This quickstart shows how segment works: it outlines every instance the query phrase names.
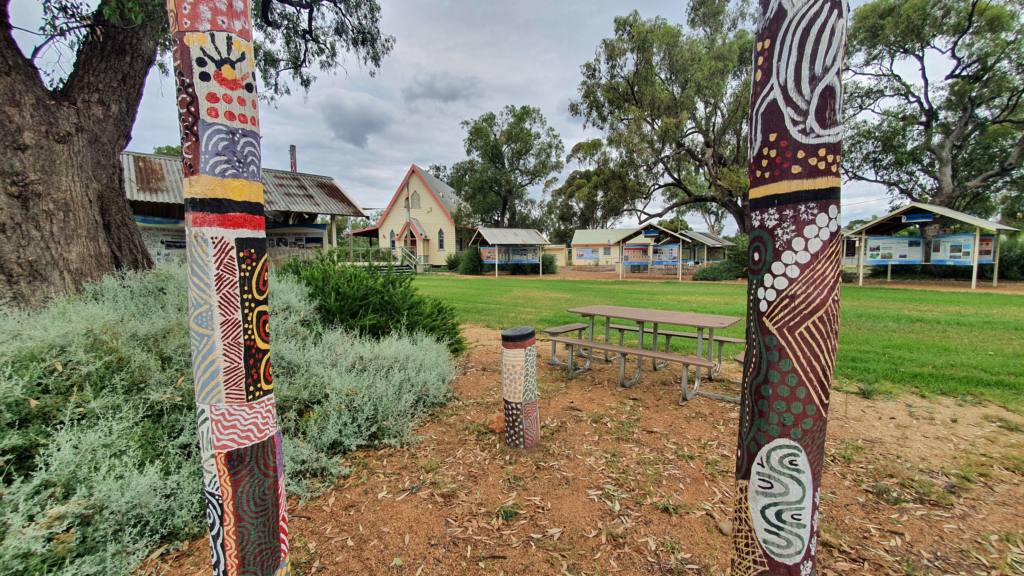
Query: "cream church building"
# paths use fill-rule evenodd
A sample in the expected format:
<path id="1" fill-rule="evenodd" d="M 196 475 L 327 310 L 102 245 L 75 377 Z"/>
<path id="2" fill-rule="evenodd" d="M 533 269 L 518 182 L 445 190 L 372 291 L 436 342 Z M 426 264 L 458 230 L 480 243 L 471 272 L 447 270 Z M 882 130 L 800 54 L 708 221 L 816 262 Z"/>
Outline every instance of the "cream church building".
<path id="1" fill-rule="evenodd" d="M 450 253 L 461 254 L 473 232 L 458 234 L 453 218 L 459 202 L 452 188 L 417 165 L 412 165 L 400 184 L 380 220 L 374 227 L 356 231 L 355 235 L 378 239 L 380 247 L 390 247 L 397 257 L 401 258 L 403 248 L 423 265 L 442 266 Z"/>

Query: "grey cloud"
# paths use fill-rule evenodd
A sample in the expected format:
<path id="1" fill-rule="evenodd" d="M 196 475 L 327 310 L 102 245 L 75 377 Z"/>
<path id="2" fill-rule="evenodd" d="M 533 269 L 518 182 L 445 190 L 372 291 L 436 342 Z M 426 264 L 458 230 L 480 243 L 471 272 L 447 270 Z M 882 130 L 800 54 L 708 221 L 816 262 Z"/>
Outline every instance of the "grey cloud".
<path id="1" fill-rule="evenodd" d="M 333 133 L 334 138 L 351 144 L 359 148 L 367 149 L 369 136 L 386 131 L 395 121 L 391 108 L 388 104 L 367 94 L 343 91 L 339 91 L 323 99 L 318 106 L 328 129 Z"/>
<path id="2" fill-rule="evenodd" d="M 440 73 L 431 73 L 424 76 L 415 76 L 410 83 L 402 89 L 402 94 L 405 101 L 410 102 L 418 100 L 433 100 L 443 103 L 448 103 L 476 98 L 483 95 L 480 78 L 476 76 L 458 76 L 445 72 Z"/>

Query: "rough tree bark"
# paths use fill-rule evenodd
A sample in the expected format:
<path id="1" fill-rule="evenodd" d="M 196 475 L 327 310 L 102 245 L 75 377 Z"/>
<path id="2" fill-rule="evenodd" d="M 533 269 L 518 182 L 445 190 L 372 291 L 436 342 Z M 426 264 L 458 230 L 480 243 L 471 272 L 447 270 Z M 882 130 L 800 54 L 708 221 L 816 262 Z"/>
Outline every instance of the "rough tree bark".
<path id="1" fill-rule="evenodd" d="M 8 0 L 0 0 L 0 301 L 20 305 L 39 305 L 52 295 L 77 291 L 84 282 L 95 280 L 119 268 L 144 269 L 153 265 L 126 201 L 119 155 L 129 141 L 148 71 L 154 63 L 162 20 L 153 20 L 129 27 L 116 27 L 103 18 L 102 2 L 91 30 L 79 49 L 73 72 L 59 90 L 47 89 L 36 67 L 20 51 L 11 34 Z"/>
<path id="2" fill-rule="evenodd" d="M 188 266 L 190 327 L 193 373 L 212 563 L 215 576 L 242 574 L 287 576 L 290 568 L 281 432 L 277 429 L 270 356 L 268 296 L 269 265 L 265 229 L 257 91 L 253 56 L 251 10 L 248 1 L 196 0 L 167 0 L 181 140 Z"/>
<path id="3" fill-rule="evenodd" d="M 752 231 L 750 236 L 747 335 L 737 456 L 733 575 L 740 576 L 769 574 L 779 576 L 808 576 L 815 573 L 820 487 L 830 390 L 838 338 L 841 241 L 839 226 L 842 91 L 841 78 L 848 11 L 846 0 L 761 0 L 754 58 L 755 73 L 752 85 L 749 181 Z"/>

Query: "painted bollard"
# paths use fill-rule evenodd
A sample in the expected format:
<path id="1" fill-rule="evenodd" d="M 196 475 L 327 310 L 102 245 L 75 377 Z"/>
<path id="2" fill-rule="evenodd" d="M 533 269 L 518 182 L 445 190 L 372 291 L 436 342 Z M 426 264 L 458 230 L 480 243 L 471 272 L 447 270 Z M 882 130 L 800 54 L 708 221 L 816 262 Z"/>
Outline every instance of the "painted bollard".
<path id="1" fill-rule="evenodd" d="M 540 429 L 538 405 L 536 336 L 533 327 L 517 327 L 502 332 L 502 390 L 505 426 L 505 441 L 508 446 L 514 448 L 532 448 L 538 444 L 540 436 Z"/>

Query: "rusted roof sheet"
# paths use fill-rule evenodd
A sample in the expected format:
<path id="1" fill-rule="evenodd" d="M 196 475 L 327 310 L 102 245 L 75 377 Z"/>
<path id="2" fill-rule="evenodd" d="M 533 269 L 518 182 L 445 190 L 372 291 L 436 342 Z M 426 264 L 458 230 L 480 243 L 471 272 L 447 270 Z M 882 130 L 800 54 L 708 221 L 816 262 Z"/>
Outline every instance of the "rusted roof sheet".
<path id="1" fill-rule="evenodd" d="M 262 169 L 265 206 L 268 210 L 342 216 L 368 217 L 332 177 L 267 169 Z M 120 156 L 124 172 L 126 195 L 129 200 L 135 201 L 183 204 L 182 173 L 178 158 L 124 151 Z"/>

